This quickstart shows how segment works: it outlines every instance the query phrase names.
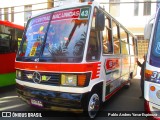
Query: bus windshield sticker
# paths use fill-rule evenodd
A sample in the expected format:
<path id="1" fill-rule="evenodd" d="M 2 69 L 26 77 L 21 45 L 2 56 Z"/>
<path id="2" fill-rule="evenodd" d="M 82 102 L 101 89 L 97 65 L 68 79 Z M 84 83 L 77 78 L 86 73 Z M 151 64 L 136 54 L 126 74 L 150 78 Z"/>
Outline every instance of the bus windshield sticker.
<path id="1" fill-rule="evenodd" d="M 53 15 L 52 20 L 56 20 L 69 19 L 71 18 L 76 19 L 88 19 L 89 17 L 90 12 L 89 8 L 79 8 L 75 9 L 67 10 L 55 12 Z"/>
<path id="2" fill-rule="evenodd" d="M 37 47 L 33 46 L 30 53 L 30 56 L 35 56 Z"/>
<path id="3" fill-rule="evenodd" d="M 105 67 L 106 71 L 115 70 L 115 69 L 119 69 L 120 66 L 119 59 L 115 59 L 117 58 L 113 59 L 107 59 L 105 65 Z"/>
<path id="4" fill-rule="evenodd" d="M 44 38 L 46 31 L 51 15 L 52 14 L 45 14 L 47 15 L 43 15 L 39 17 L 32 19 L 31 20 L 28 26 L 28 28 L 26 32 L 26 41 L 28 42 L 26 51 L 25 56 L 26 57 L 30 56 L 34 57 L 32 56 L 37 56 L 40 52 L 41 47 L 44 40 Z"/>
<path id="5" fill-rule="evenodd" d="M 159 37 L 160 26 L 160 22 L 158 22 L 157 30 L 156 33 L 155 40 L 153 42 L 153 47 L 154 45 L 153 50 L 153 55 L 157 57 L 160 57 L 160 44 L 159 39 L 160 35 Z"/>
<path id="6" fill-rule="evenodd" d="M 154 44 L 155 48 L 154 50 L 153 48 L 153 53 L 156 57 L 160 57 L 160 42 L 154 42 L 157 44 Z"/>
<path id="7" fill-rule="evenodd" d="M 41 16 L 34 19 L 33 18 L 30 24 L 30 26 L 42 23 L 49 22 L 51 14 L 48 14 Z"/>

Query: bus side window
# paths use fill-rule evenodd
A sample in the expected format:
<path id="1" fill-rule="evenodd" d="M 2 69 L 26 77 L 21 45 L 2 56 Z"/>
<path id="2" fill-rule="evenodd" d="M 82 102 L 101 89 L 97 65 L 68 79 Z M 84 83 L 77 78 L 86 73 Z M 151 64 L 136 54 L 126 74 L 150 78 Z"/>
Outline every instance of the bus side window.
<path id="1" fill-rule="evenodd" d="M 122 55 L 129 55 L 129 47 L 128 40 L 127 37 L 128 39 L 127 34 L 125 31 L 121 26 L 120 28 L 120 32 L 121 46 L 121 51 Z"/>
<path id="2" fill-rule="evenodd" d="M 129 41 L 130 51 L 130 55 L 135 55 L 135 51 L 134 48 L 135 50 L 134 46 L 135 47 L 134 43 L 134 39 L 129 33 Z"/>
<path id="3" fill-rule="evenodd" d="M 136 55 L 138 55 L 137 46 L 137 39 L 136 38 L 132 38 L 133 40 L 134 53 Z"/>
<path id="4" fill-rule="evenodd" d="M 10 34 L 0 33 L 1 36 L 0 41 L 0 53 L 9 53 L 10 51 L 10 47 L 11 35 Z"/>
<path id="5" fill-rule="evenodd" d="M 114 54 L 120 54 L 120 43 L 119 38 L 120 40 L 119 34 L 118 30 L 119 31 L 118 27 L 119 28 L 117 24 L 116 25 L 115 21 L 112 21 L 112 26 L 113 40 L 114 50 Z"/>
<path id="6" fill-rule="evenodd" d="M 101 51 L 100 41 L 98 37 L 98 32 L 96 31 L 95 24 L 95 20 L 97 12 L 99 12 L 97 8 L 95 6 L 93 15 L 92 20 L 92 25 L 90 33 L 89 41 L 88 45 L 87 52 L 86 60 L 88 61 L 92 61 L 99 60 L 100 56 L 100 49 Z"/>
<path id="7" fill-rule="evenodd" d="M 109 54 L 113 53 L 112 41 L 111 36 L 111 20 L 107 17 L 105 17 L 105 27 L 103 31 L 102 32 L 102 40 L 103 44 L 102 42 L 103 46 L 103 54 Z"/>
<path id="8" fill-rule="evenodd" d="M 90 35 L 88 46 L 87 55 L 86 57 L 87 61 L 92 61 L 99 60 L 100 54 L 100 45 L 99 40 L 97 34 L 98 33 L 94 30 L 91 30 Z"/>

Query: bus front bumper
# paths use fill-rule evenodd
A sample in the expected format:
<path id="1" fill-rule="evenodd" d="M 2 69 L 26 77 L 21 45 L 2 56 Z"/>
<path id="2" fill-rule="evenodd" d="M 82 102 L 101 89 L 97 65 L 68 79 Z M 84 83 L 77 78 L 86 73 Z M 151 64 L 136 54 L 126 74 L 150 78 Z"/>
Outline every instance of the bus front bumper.
<path id="1" fill-rule="evenodd" d="M 20 98 L 29 104 L 36 107 L 48 110 L 65 111 L 69 111 L 76 112 L 78 113 L 83 112 L 83 101 L 85 94 L 69 93 L 59 92 L 44 90 L 32 88 L 24 86 L 17 84 L 16 83 L 16 87 L 18 95 Z"/>
<path id="2" fill-rule="evenodd" d="M 149 115 L 148 118 L 150 120 L 160 120 L 160 106 L 151 102 L 150 102 L 146 100 L 144 101 L 144 105 L 146 116 L 148 114 Z"/>

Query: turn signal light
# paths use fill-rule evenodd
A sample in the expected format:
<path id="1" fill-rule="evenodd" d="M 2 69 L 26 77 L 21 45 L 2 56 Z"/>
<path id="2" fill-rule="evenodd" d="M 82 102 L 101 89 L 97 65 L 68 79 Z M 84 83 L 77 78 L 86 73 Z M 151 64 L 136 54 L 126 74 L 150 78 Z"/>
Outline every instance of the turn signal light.
<path id="1" fill-rule="evenodd" d="M 86 75 L 85 74 L 83 75 L 78 75 L 78 86 L 84 86 L 86 82 Z"/>
<path id="2" fill-rule="evenodd" d="M 153 71 L 147 70 L 145 70 L 145 78 L 146 80 L 150 80 L 151 74 L 152 76 Z"/>
<path id="3" fill-rule="evenodd" d="M 150 86 L 150 90 L 153 91 L 155 91 L 156 88 L 154 86 Z"/>
<path id="4" fill-rule="evenodd" d="M 91 5 L 92 3 L 93 2 L 88 2 L 88 5 Z"/>

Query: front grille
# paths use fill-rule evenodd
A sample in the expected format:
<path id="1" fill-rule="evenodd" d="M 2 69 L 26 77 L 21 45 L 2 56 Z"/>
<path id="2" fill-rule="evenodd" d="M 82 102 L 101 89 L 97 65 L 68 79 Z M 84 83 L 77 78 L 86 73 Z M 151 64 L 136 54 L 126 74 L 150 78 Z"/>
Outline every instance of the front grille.
<path id="1" fill-rule="evenodd" d="M 39 72 L 42 78 L 42 76 L 43 76 L 51 78 L 48 80 L 40 80 L 42 81 L 38 84 L 51 85 L 59 85 L 60 83 L 60 74 L 58 73 L 51 73 L 43 72 Z M 34 83 L 33 79 L 26 76 L 28 75 L 32 76 L 34 72 L 35 71 L 23 71 L 22 74 L 22 80 L 28 82 Z"/>

